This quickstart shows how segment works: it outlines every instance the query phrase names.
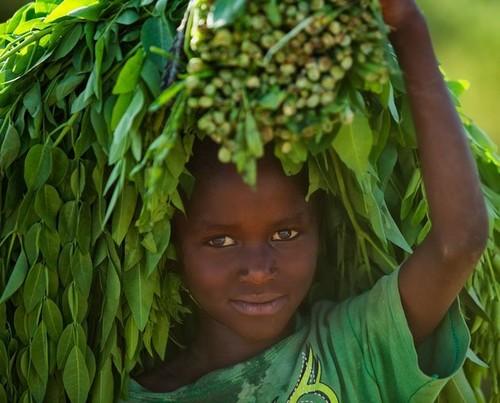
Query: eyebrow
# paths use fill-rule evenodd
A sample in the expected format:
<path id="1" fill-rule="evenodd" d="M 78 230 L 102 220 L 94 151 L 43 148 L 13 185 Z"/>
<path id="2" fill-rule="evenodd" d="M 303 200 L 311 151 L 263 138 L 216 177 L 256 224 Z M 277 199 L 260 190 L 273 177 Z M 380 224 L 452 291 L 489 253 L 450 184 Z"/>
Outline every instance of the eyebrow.
<path id="1" fill-rule="evenodd" d="M 232 230 L 240 228 L 240 225 L 236 223 L 230 223 L 224 224 L 212 222 L 205 219 L 200 219 L 200 228 L 208 230 Z M 291 222 L 304 221 L 307 215 L 307 210 L 302 210 L 297 213 L 291 216 L 283 218 L 272 223 L 272 227 L 278 227 L 287 224 Z"/>

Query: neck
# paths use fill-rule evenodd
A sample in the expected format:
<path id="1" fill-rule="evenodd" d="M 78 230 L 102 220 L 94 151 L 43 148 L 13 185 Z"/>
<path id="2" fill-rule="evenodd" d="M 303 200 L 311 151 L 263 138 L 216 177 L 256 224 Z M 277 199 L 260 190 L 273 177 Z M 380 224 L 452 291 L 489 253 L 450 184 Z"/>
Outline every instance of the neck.
<path id="1" fill-rule="evenodd" d="M 243 337 L 230 331 L 223 325 L 212 320 L 205 320 L 202 313 L 200 320 L 198 335 L 189 348 L 187 353 L 195 365 L 202 373 L 207 373 L 217 369 L 228 367 L 247 360 L 255 356 L 269 348 L 291 334 L 293 330 L 293 319 L 283 332 L 272 339 L 260 340 L 250 340 Z"/>

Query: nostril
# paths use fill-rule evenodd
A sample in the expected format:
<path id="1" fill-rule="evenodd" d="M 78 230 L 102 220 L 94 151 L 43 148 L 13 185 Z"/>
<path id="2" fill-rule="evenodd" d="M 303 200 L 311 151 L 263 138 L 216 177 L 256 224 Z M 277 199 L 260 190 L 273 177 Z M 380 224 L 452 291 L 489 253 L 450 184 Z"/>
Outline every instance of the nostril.
<path id="1" fill-rule="evenodd" d="M 240 275 L 241 276 L 253 282 L 260 282 L 267 281 L 276 275 L 277 270 L 277 266 L 272 252 L 267 245 L 254 245 L 250 246 L 247 246 L 245 251 L 241 254 Z"/>
<path id="2" fill-rule="evenodd" d="M 273 268 L 265 270 L 255 269 L 244 269 L 241 273 L 240 277 L 242 281 L 248 282 L 254 284 L 263 284 L 270 281 L 275 278 L 275 274 L 276 270 Z"/>
<path id="3" fill-rule="evenodd" d="M 255 282 L 260 282 L 267 281 L 272 278 L 276 277 L 277 270 L 276 266 L 273 264 L 256 265 L 252 265 L 247 263 L 241 268 L 240 272 L 240 276 L 246 279 L 251 280 Z"/>

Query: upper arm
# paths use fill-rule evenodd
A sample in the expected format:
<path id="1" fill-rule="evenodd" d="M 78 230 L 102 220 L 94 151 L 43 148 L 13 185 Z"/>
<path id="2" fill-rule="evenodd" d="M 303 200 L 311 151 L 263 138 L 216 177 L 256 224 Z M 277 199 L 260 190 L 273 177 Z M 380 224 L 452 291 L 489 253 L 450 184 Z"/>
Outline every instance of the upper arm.
<path id="1" fill-rule="evenodd" d="M 404 310 L 412 334 L 416 345 L 434 331 L 441 321 L 463 287 L 478 261 L 484 248 L 465 245 L 453 248 L 454 253 L 446 253 L 446 249 L 442 247 L 431 231 L 425 240 L 417 247 L 412 255 L 403 263 L 399 277 L 399 289 Z"/>

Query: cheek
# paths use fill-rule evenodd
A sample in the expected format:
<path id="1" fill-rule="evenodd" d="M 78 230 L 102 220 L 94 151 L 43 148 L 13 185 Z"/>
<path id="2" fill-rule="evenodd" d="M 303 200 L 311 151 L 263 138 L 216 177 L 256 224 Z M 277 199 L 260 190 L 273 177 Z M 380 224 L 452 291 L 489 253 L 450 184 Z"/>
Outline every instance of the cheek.
<path id="1" fill-rule="evenodd" d="M 204 253 L 198 249 L 184 255 L 182 273 L 183 280 L 185 285 L 193 293 L 201 293 L 204 295 L 216 294 L 221 292 L 228 282 L 230 273 L 228 264 L 231 264 L 231 259 L 214 258 L 213 254 L 208 253 Z"/>
<path id="2" fill-rule="evenodd" d="M 289 276 L 295 279 L 307 279 L 314 276 L 317 262 L 318 250 L 318 245 L 316 237 L 310 237 L 301 242 L 285 244 L 279 248 L 277 264 L 279 268 Z"/>

